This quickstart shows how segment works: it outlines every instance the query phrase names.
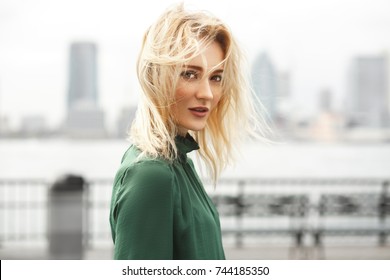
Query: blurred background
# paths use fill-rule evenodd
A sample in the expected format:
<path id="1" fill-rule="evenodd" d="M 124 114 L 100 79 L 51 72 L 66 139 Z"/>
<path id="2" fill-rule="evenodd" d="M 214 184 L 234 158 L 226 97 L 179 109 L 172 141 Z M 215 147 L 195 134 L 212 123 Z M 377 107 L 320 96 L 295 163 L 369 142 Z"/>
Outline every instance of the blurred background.
<path id="1" fill-rule="evenodd" d="M 236 163 L 223 173 L 216 190 L 206 183 L 205 187 L 219 208 L 227 259 L 390 259 L 390 189 L 390 72 L 389 68 L 390 32 L 390 2 L 384 0 L 270 1 L 199 0 L 184 2 L 191 8 L 208 10 L 229 25 L 245 52 L 254 89 L 268 111 L 267 119 L 274 132 L 272 146 L 248 141 Z M 126 132 L 134 116 L 140 91 L 136 77 L 136 61 L 144 31 L 168 7 L 178 1 L 74 0 L 1 0 L 0 5 L 0 259 L 111 259 L 113 249 L 108 221 L 108 212 L 113 178 L 127 147 Z"/>

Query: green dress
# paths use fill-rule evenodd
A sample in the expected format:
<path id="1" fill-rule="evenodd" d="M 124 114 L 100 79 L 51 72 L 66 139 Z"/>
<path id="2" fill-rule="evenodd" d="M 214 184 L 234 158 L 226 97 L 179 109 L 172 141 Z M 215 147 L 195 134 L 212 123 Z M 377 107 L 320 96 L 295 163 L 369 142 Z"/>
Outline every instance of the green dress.
<path id="1" fill-rule="evenodd" d="M 123 157 L 121 166 L 116 175 L 112 194 L 110 214 L 110 221 L 112 236 L 114 244 L 114 259 L 202 259 L 206 260 L 225 259 L 224 251 L 222 245 L 219 216 L 213 203 L 206 193 L 194 167 L 192 160 L 187 157 L 187 153 L 200 148 L 195 140 L 188 133 L 186 137 L 177 136 L 175 140 L 179 153 L 178 158 L 171 163 L 161 159 L 151 159 L 146 157 L 135 161 L 140 152 L 134 145 L 129 148 Z"/>

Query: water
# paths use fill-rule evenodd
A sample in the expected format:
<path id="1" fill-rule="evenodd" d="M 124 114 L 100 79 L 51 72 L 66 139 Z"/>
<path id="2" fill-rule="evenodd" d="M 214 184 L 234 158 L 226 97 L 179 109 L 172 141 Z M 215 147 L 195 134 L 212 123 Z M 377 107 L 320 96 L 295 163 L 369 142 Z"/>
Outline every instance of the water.
<path id="1" fill-rule="evenodd" d="M 279 177 L 291 177 L 298 178 L 303 177 L 340 178 L 344 177 L 361 178 L 390 178 L 390 144 L 368 144 L 364 145 L 352 144 L 291 143 L 267 146 L 252 143 L 243 146 L 242 153 L 234 167 L 230 167 L 223 173 L 221 177 L 249 177 L 254 178 Z M 82 175 L 88 178 L 112 178 L 119 166 L 121 158 L 128 146 L 129 142 L 118 140 L 81 141 L 58 139 L 46 139 L 42 140 L 28 139 L 26 140 L 0 140 L 0 178 L 36 178 L 51 179 L 66 173 L 74 173 Z"/>
<path id="2" fill-rule="evenodd" d="M 32 140 L 4 140 L 0 141 L 0 178 L 36 178 L 51 179 L 66 173 L 71 173 L 80 174 L 89 178 L 111 178 L 118 167 L 123 153 L 128 145 L 125 141 L 88 141 L 56 140 L 45 139 L 41 140 L 30 139 Z"/>

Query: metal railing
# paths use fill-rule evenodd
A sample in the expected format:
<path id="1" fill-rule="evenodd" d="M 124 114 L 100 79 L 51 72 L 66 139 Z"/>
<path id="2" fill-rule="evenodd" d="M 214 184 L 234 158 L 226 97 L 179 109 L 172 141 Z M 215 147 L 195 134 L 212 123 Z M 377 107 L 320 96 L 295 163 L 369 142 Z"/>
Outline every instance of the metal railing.
<path id="1" fill-rule="evenodd" d="M 269 178 L 265 179 L 247 178 L 221 179 L 215 191 L 206 184 L 206 189 L 209 190 L 220 214 L 224 239 L 233 236 L 236 246 L 242 246 L 248 236 L 282 236 L 289 239 L 292 246 L 300 247 L 309 237 L 314 246 L 322 246 L 328 237 L 335 236 L 376 237 L 379 245 L 385 245 L 390 231 L 390 206 L 389 179 L 371 179 L 345 178 L 341 179 L 317 178 Z M 49 237 L 49 194 L 52 183 L 44 180 L 12 179 L 1 179 L 0 184 L 0 246 L 6 246 L 36 244 L 47 244 Z M 108 222 L 112 183 L 112 179 L 88 179 L 83 208 L 86 214 L 83 230 L 85 248 L 93 248 L 105 244 L 112 245 L 110 229 Z"/>
<path id="2" fill-rule="evenodd" d="M 218 194 L 213 197 L 222 218 L 233 217 L 233 222 L 223 228 L 224 234 L 232 234 L 236 236 L 236 245 L 241 247 L 245 236 L 251 235 L 282 235 L 291 237 L 296 246 L 302 246 L 305 238 L 310 237 L 314 246 L 321 246 L 327 237 L 342 236 L 353 236 L 357 237 L 376 236 L 379 245 L 385 245 L 390 231 L 390 221 L 387 217 L 390 213 L 390 204 L 389 181 L 377 179 L 280 179 L 261 179 L 231 180 L 225 182 L 231 185 L 237 185 L 236 193 L 226 194 Z"/>

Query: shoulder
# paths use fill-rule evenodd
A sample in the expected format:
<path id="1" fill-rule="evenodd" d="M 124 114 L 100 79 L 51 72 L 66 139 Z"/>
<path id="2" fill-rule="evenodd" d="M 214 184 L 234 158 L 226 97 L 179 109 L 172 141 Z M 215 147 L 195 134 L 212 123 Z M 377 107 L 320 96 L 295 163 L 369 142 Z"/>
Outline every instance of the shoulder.
<path id="1" fill-rule="evenodd" d="M 140 186 L 140 185 L 145 186 L 145 185 L 150 186 L 165 185 L 169 184 L 172 180 L 173 175 L 172 170 L 170 165 L 167 161 L 158 158 L 156 159 L 145 156 L 140 156 L 140 151 L 136 147 L 132 146 L 128 150 L 123 157 L 121 166 L 117 174 L 116 183 L 121 185 Z"/>

